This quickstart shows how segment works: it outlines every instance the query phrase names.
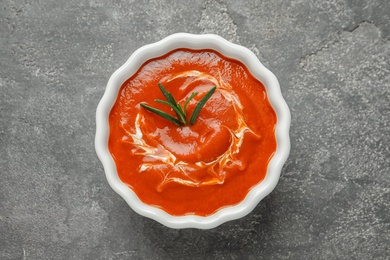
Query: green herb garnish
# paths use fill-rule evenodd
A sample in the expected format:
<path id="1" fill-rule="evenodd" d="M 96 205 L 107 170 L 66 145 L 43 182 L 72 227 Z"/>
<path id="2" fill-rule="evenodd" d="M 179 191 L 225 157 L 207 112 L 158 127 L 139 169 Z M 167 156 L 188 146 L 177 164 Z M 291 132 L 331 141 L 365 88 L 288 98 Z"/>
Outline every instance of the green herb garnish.
<path id="1" fill-rule="evenodd" d="M 187 106 L 192 99 L 199 93 L 194 91 L 190 96 L 185 102 L 183 107 L 178 103 L 175 100 L 171 93 L 164 88 L 162 84 L 158 83 L 160 89 L 167 101 L 158 99 L 155 99 L 154 101 L 168 106 L 172 108 L 178 117 L 176 118 L 170 115 L 165 112 L 142 103 L 140 105 L 146 109 L 172 122 L 178 126 L 182 126 L 188 123 L 187 120 Z M 215 85 L 214 87 L 209 90 L 201 100 L 197 104 L 189 121 L 189 124 L 192 125 L 194 124 L 201 110 L 209 99 L 216 89 Z"/>

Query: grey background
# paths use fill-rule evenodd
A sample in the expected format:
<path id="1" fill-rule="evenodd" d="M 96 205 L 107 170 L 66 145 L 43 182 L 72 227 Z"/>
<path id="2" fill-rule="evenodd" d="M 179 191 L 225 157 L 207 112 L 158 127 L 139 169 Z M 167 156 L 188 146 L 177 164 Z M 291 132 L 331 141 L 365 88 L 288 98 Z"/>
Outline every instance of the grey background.
<path id="1" fill-rule="evenodd" d="M 0 0 L 0 163 L 0 259 L 327 259 L 390 259 L 390 241 L 390 123 L 390 2 L 386 0 L 359 1 L 349 0 L 319 1 L 312 0 L 272 1 L 105 1 L 101 0 L 81 1 L 22 1 Z M 292 149 L 278 185 L 272 194 L 264 199 L 248 216 L 211 230 L 173 230 L 136 214 L 108 185 L 101 164 L 94 151 L 95 111 L 109 77 L 138 48 L 175 32 L 214 33 L 252 50 L 279 79 L 283 94 L 292 112 L 291 138 Z"/>

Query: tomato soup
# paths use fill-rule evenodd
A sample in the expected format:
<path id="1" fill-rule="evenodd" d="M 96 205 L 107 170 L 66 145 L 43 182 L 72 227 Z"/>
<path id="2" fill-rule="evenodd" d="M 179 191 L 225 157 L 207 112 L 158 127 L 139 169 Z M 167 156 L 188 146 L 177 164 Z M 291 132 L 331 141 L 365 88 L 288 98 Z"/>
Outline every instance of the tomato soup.
<path id="1" fill-rule="evenodd" d="M 149 60 L 142 65 L 138 71 L 121 86 L 117 99 L 110 113 L 109 120 L 110 131 L 108 147 L 116 165 L 119 178 L 133 190 L 142 202 L 161 209 L 174 216 L 190 215 L 207 216 L 224 207 L 239 204 L 253 187 L 265 178 L 269 162 L 276 150 L 275 128 L 277 119 L 274 111 L 269 102 L 265 87 L 249 71 L 243 63 L 224 56 L 213 50 L 201 50 L 177 49 L 162 56 Z M 175 117 L 174 111 L 170 107 L 154 101 L 158 99 L 164 99 L 164 95 L 159 89 L 158 84 L 162 84 L 169 93 L 176 99 L 177 103 L 183 105 L 194 92 L 199 93 L 188 103 L 187 114 L 193 113 L 196 105 L 214 85 L 216 90 L 205 104 L 193 125 L 188 124 L 179 126 L 145 109 L 141 104 L 147 104 Z"/>

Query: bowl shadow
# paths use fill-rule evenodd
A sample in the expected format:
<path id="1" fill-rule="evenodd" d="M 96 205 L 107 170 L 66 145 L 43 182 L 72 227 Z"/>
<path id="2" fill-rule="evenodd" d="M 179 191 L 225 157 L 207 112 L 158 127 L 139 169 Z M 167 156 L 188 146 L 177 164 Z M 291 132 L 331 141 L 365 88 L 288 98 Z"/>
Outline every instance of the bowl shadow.
<path id="1" fill-rule="evenodd" d="M 262 200 L 252 212 L 246 216 L 240 219 L 227 222 L 213 229 L 203 230 L 191 228 L 185 229 L 171 229 L 166 227 L 155 221 L 145 218 L 142 219 L 143 225 L 143 235 L 155 246 L 153 249 L 157 255 L 163 259 L 182 259 L 189 256 L 196 259 L 222 258 L 226 257 L 234 259 L 244 259 L 248 256 L 261 253 L 262 254 L 269 250 L 268 245 L 272 239 L 273 230 L 277 224 L 275 218 L 275 213 L 273 212 L 275 196 L 276 194 L 271 194 Z"/>

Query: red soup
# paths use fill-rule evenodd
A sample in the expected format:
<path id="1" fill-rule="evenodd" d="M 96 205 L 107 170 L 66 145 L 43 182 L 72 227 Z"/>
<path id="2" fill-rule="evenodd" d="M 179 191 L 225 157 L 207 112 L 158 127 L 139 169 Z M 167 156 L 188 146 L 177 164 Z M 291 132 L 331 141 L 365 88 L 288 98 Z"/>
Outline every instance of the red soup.
<path id="1" fill-rule="evenodd" d="M 276 150 L 275 128 L 277 119 L 274 111 L 270 104 L 263 84 L 253 77 L 244 64 L 236 60 L 228 58 L 213 50 L 200 50 L 178 49 L 163 56 L 146 61 L 137 72 L 122 85 L 109 117 L 110 132 L 109 141 L 109 150 L 115 162 L 120 179 L 129 186 L 144 203 L 162 209 L 172 215 L 178 216 L 193 214 L 200 216 L 207 216 L 224 207 L 238 204 L 243 200 L 253 186 L 262 181 L 265 177 L 269 161 Z M 210 89 L 216 87 L 215 91 L 203 106 L 193 124 L 176 124 L 146 109 L 140 104 L 147 104 L 176 118 L 174 110 L 166 104 L 154 100 L 167 100 L 159 88 L 159 84 L 163 86 L 177 102 L 188 117 L 193 113 L 198 104 Z M 187 102 L 191 96 L 195 96 Z"/>

